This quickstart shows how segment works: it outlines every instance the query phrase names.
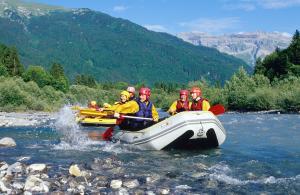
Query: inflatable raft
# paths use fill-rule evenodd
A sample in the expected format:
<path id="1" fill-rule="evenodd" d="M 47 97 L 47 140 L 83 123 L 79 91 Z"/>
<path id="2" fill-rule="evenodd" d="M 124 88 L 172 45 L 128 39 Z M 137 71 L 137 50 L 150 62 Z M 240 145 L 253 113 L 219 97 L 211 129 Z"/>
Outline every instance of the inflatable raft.
<path id="1" fill-rule="evenodd" d="M 141 149 L 150 150 L 158 150 L 174 148 L 183 149 L 197 149 L 214 148 L 219 146 L 225 142 L 226 136 L 226 132 L 224 128 L 221 123 L 213 113 L 208 111 L 190 111 L 188 112 L 182 112 L 168 118 L 145 129 L 138 131 L 128 131 L 122 130 L 118 132 L 114 135 L 114 139 L 118 140 L 122 143 L 131 144 L 135 145 Z"/>

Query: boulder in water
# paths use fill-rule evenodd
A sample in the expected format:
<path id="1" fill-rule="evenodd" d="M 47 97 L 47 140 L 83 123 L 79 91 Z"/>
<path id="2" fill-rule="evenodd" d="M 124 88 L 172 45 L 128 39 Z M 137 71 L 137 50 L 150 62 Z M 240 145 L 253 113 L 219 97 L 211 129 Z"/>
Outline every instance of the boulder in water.
<path id="1" fill-rule="evenodd" d="M 75 165 L 71 165 L 69 169 L 70 176 L 71 175 L 77 177 L 82 175 L 81 171 L 78 166 L 77 164 L 73 164 Z"/>
<path id="2" fill-rule="evenodd" d="M 42 172 L 45 172 L 47 168 L 48 167 L 44 164 L 31 164 L 31 165 L 27 167 L 27 170 L 26 168 L 27 173 L 36 172 L 40 172 L 38 173 Z"/>
<path id="3" fill-rule="evenodd" d="M 122 181 L 120 180 L 112 180 L 110 184 L 110 187 L 114 189 L 117 189 L 121 188 L 122 184 Z"/>
<path id="4" fill-rule="evenodd" d="M 16 146 L 16 142 L 11 138 L 9 137 L 5 137 L 1 139 L 0 140 L 0 147 L 15 147 Z"/>

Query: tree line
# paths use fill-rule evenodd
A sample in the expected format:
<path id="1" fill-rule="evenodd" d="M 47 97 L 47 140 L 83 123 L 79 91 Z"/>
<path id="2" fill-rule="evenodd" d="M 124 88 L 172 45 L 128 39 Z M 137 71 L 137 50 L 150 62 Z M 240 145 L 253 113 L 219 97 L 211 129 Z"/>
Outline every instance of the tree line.
<path id="1" fill-rule="evenodd" d="M 254 73 L 250 75 L 242 68 L 239 70 L 222 86 L 218 83 L 211 83 L 204 79 L 187 83 L 172 83 L 163 81 L 154 83 L 151 87 L 152 91 L 151 99 L 157 107 L 166 109 L 170 106 L 172 102 L 178 98 L 180 89 L 188 89 L 194 86 L 199 86 L 203 92 L 203 96 L 209 100 L 212 104 L 222 103 L 228 110 L 246 111 L 272 110 L 272 109 L 292 112 L 296 112 L 300 111 L 300 44 L 299 31 L 297 30 L 294 35 L 291 43 L 288 48 L 281 50 L 277 49 L 263 60 L 258 60 L 256 64 Z M 64 104 L 78 104 L 85 105 L 92 100 L 96 100 L 100 106 L 105 102 L 113 103 L 118 100 L 120 91 L 125 89 L 132 84 L 124 82 L 97 82 L 92 76 L 83 74 L 77 75 L 71 82 L 66 76 L 62 65 L 58 63 L 53 63 L 50 69 L 46 70 L 40 66 L 29 66 L 26 70 L 20 62 L 18 55 L 17 49 L 13 47 L 9 47 L 0 44 L 0 110 L 5 111 L 17 111 L 30 110 L 53 111 L 57 110 Z M 147 85 L 142 82 L 133 84 L 137 89 Z"/>

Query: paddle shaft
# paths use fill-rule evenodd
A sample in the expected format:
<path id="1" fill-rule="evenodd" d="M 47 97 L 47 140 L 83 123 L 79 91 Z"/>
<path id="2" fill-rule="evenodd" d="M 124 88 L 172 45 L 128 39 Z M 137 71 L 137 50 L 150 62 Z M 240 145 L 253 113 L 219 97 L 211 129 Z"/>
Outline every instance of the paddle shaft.
<path id="1" fill-rule="evenodd" d="M 151 118 L 140 117 L 132 116 L 125 115 L 121 115 L 121 118 L 135 119 L 139 119 L 144 120 L 153 121 L 153 119 Z"/>

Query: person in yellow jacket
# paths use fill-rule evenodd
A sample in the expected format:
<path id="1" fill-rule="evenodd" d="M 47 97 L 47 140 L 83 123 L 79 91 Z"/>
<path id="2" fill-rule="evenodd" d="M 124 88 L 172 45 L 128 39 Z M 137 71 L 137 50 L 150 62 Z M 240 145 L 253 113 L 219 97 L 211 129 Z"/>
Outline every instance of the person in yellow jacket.
<path id="1" fill-rule="evenodd" d="M 173 115 L 180 112 L 185 111 L 189 111 L 191 106 L 191 102 L 188 101 L 188 97 L 189 93 L 188 90 L 180 90 L 179 100 L 174 101 L 170 107 L 168 111 L 170 115 Z"/>
<path id="2" fill-rule="evenodd" d="M 190 109 L 192 111 L 208 111 L 210 108 L 210 104 L 207 99 L 206 99 L 202 97 L 202 92 L 200 88 L 198 87 L 192 87 L 191 91 L 190 92 L 192 99 L 192 103 Z"/>
<path id="3" fill-rule="evenodd" d="M 120 116 L 120 114 L 134 114 L 139 111 L 139 106 L 135 101 L 129 100 L 130 96 L 129 92 L 125 91 L 122 91 L 120 94 L 120 101 L 115 103 L 115 104 L 110 107 L 104 109 L 107 111 L 114 111 L 114 117 L 119 118 Z"/>

